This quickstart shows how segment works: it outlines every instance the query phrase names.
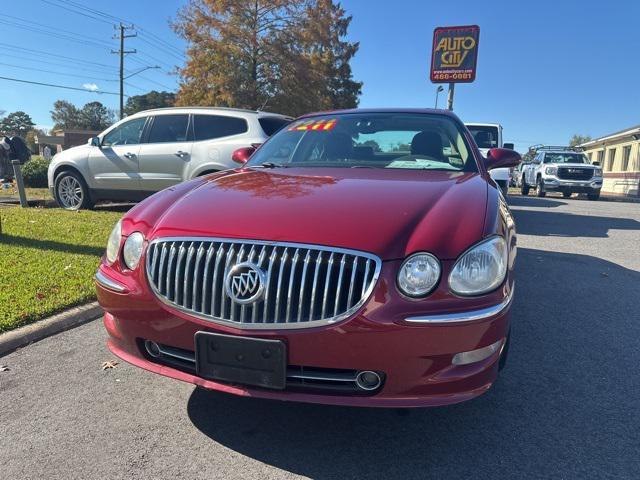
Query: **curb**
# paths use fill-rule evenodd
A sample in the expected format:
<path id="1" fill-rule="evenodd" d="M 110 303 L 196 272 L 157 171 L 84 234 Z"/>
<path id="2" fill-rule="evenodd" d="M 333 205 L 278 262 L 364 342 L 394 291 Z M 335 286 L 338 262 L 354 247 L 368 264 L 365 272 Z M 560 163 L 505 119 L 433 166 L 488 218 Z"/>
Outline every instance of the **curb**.
<path id="1" fill-rule="evenodd" d="M 0 357 L 1 357 L 17 349 L 64 331 L 81 325 L 98 318 L 102 315 L 103 311 L 97 302 L 93 302 L 72 308 L 50 317 L 5 333 L 0 334 Z"/>

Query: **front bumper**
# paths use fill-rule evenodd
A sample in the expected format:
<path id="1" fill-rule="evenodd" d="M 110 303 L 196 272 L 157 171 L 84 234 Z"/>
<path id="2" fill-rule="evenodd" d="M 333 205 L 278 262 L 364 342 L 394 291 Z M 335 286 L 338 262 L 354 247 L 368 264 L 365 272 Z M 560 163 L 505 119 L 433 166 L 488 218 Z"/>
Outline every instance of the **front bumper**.
<path id="1" fill-rule="evenodd" d="M 469 400 L 487 391 L 497 378 L 500 349 L 479 361 L 464 365 L 454 365 L 453 360 L 458 353 L 472 351 L 500 342 L 504 345 L 508 330 L 513 286 L 509 279 L 499 290 L 481 299 L 474 299 L 457 314 L 452 314 L 451 299 L 435 291 L 428 312 L 416 302 L 402 301 L 396 291 L 393 273 L 397 268 L 383 267 L 381 276 L 369 302 L 350 318 L 337 324 L 303 329 L 246 331 L 195 318 L 161 303 L 148 290 L 145 283 L 109 269 L 99 270 L 97 277 L 98 298 L 105 311 L 104 324 L 109 334 L 108 347 L 120 358 L 144 369 L 206 388 L 243 396 L 338 405 L 392 407 L 440 406 Z M 289 366 L 319 369 L 371 370 L 383 373 L 385 380 L 380 389 L 370 394 L 350 394 L 315 388 L 307 390 L 289 386 L 284 390 L 272 390 L 228 384 L 201 378 L 190 368 L 159 362 L 148 355 L 141 344 L 145 339 L 188 352 L 194 351 L 194 334 L 199 331 L 213 332 L 282 340 L 286 343 Z"/>
<path id="2" fill-rule="evenodd" d="M 543 177 L 545 190 L 550 191 L 559 191 L 577 193 L 590 193 L 600 191 L 602 187 L 602 177 L 597 177 L 587 180 L 570 180 L 560 179 L 556 177 Z"/>

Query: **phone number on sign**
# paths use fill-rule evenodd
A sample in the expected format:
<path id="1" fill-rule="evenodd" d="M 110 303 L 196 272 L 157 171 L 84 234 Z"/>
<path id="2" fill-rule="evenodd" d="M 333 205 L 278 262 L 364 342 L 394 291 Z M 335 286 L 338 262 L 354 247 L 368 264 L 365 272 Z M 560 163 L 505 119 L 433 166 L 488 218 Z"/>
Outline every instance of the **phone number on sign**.
<path id="1" fill-rule="evenodd" d="M 472 80 L 474 75 L 470 72 L 443 73 L 434 72 L 432 76 L 432 80 L 442 80 L 446 81 L 455 80 Z"/>

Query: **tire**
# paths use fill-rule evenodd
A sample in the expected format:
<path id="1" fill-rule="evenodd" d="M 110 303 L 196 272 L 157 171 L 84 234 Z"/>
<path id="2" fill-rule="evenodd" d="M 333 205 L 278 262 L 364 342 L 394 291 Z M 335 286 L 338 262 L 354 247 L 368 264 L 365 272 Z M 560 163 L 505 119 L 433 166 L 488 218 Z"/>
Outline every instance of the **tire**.
<path id="1" fill-rule="evenodd" d="M 541 177 L 538 177 L 537 181 L 536 182 L 536 196 L 541 198 L 546 196 L 546 192 L 544 189 L 544 183 Z"/>
<path id="2" fill-rule="evenodd" d="M 572 194 L 572 192 L 562 192 L 562 196 L 565 198 L 570 198 Z"/>
<path id="3" fill-rule="evenodd" d="M 528 195 L 529 193 L 530 188 L 526 183 L 524 176 L 522 177 L 521 190 L 521 194 L 524 196 Z"/>
<path id="4" fill-rule="evenodd" d="M 587 196 L 588 200 L 595 201 L 599 199 L 600 195 L 600 191 L 599 191 L 592 193 L 588 193 Z"/>
<path id="5" fill-rule="evenodd" d="M 60 173 L 56 178 L 54 184 L 54 196 L 57 203 L 62 209 L 74 211 L 82 209 L 91 209 L 93 205 L 89 189 L 82 176 L 75 172 L 67 170 Z"/>

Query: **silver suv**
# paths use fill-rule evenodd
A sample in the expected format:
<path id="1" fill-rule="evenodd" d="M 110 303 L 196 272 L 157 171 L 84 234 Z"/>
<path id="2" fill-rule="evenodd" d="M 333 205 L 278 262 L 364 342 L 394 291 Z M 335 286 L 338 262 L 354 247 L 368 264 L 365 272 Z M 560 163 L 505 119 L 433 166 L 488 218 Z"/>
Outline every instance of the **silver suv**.
<path id="1" fill-rule="evenodd" d="M 574 193 L 586 193 L 589 200 L 595 200 L 599 198 L 602 185 L 602 168 L 596 164 L 590 164 L 585 154 L 566 147 L 557 147 L 543 146 L 537 148 L 535 156 L 531 162 L 524 165 L 520 174 L 521 190 L 522 195 L 528 195 L 530 189 L 534 187 L 537 197 L 544 197 L 548 191 L 557 191 L 562 193 L 565 198 L 569 198 Z"/>
<path id="2" fill-rule="evenodd" d="M 195 177 L 238 166 L 231 156 L 235 150 L 254 146 L 262 143 L 271 135 L 291 121 L 290 117 L 272 113 L 228 108 L 180 107 L 143 111 L 130 116 L 115 124 L 96 137 L 91 138 L 87 144 L 66 150 L 54 156 L 48 170 L 48 185 L 57 203 L 63 208 L 71 210 L 91 208 L 97 200 L 118 200 L 137 201 L 153 193 L 178 183 Z"/>

